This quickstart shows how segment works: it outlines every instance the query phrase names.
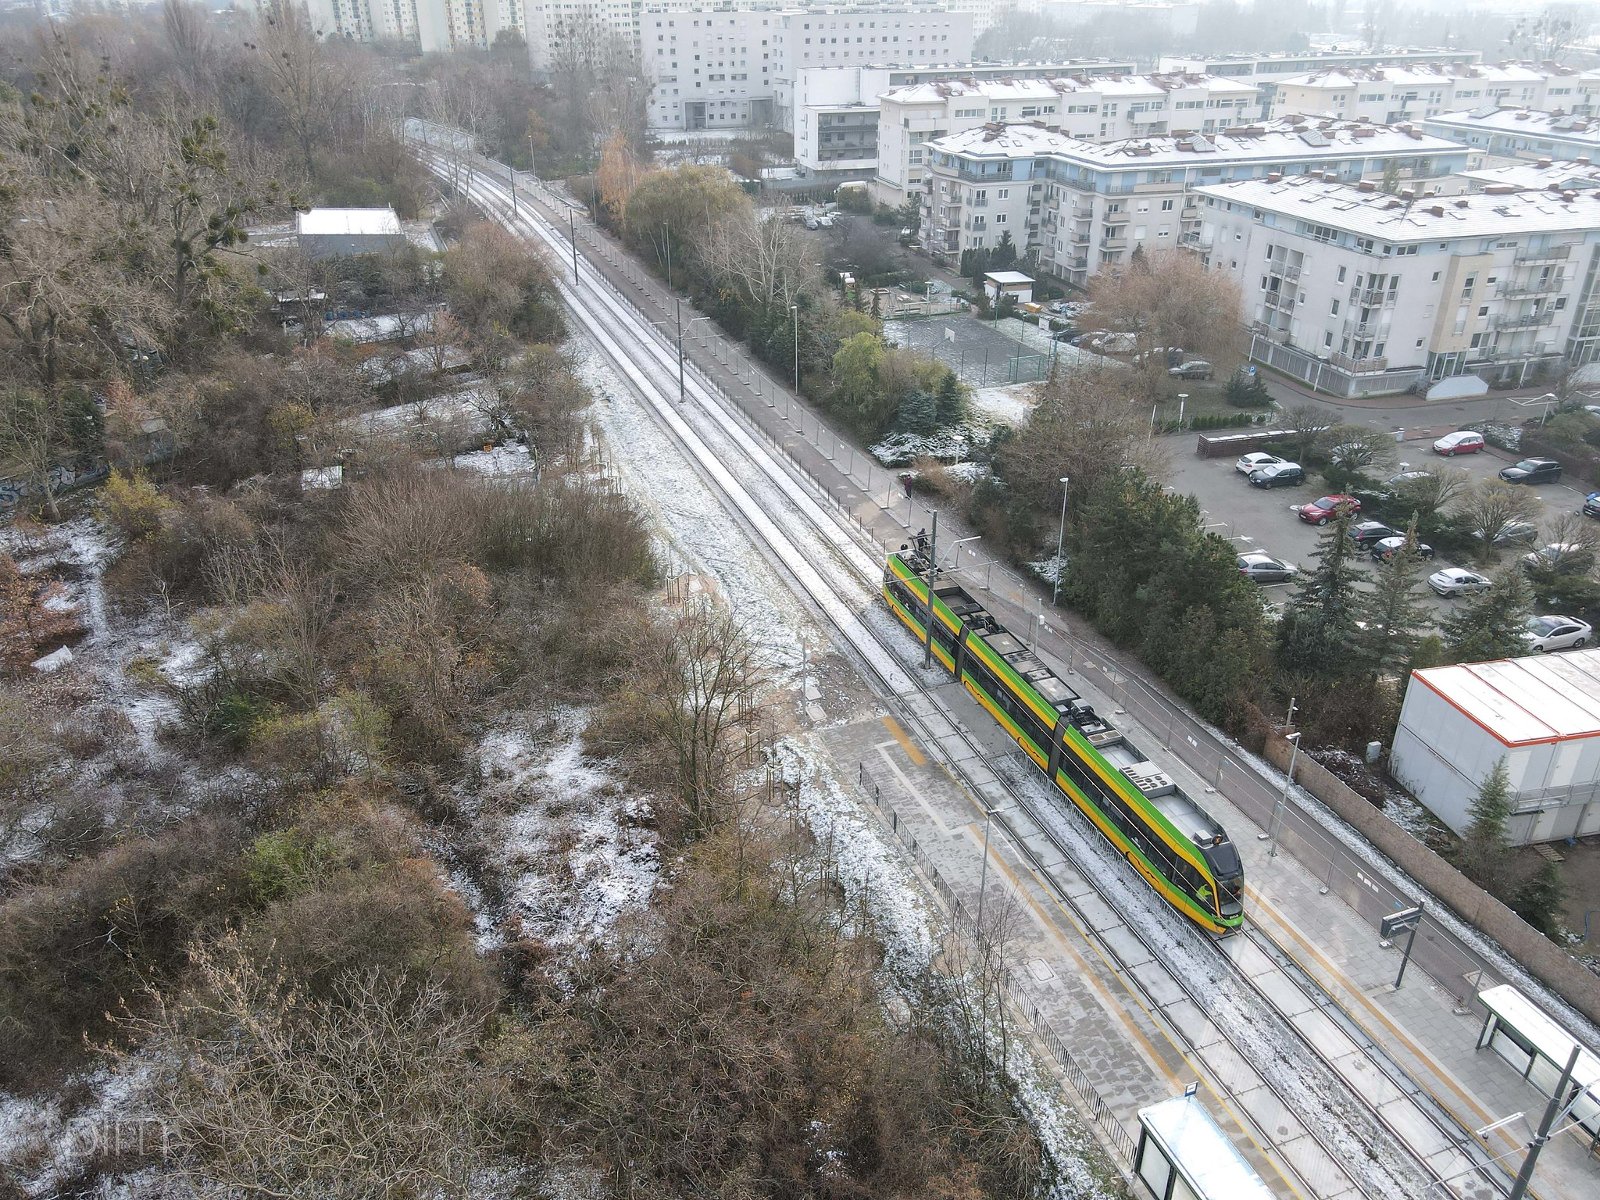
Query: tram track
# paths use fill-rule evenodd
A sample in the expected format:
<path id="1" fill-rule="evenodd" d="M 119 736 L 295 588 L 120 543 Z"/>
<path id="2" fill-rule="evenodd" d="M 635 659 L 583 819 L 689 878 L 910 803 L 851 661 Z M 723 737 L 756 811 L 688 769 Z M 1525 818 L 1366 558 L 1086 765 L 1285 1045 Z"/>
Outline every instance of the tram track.
<path id="1" fill-rule="evenodd" d="M 676 349 L 659 338 L 648 315 L 602 288 L 587 290 L 576 274 L 571 287 L 562 281 L 564 298 L 621 377 L 738 513 L 830 623 L 900 714 L 993 814 L 1029 867 L 1081 924 L 1080 934 L 1091 937 L 1120 963 L 1126 978 L 1220 1080 L 1225 1077 L 1197 1047 L 1212 1043 L 1185 1030 L 1155 993 L 1175 989 L 1201 1014 L 1209 1010 L 1194 980 L 1187 978 L 1189 963 L 1163 962 L 1167 988 L 1150 982 L 1144 963 L 1127 963 L 1106 938 L 1106 930 L 1044 863 L 1036 847 L 1048 845 L 1088 879 L 1099 870 L 1051 826 L 1065 814 L 1046 798 L 1053 817 L 1043 817 L 1035 791 L 1044 781 L 1009 778 L 1013 764 L 990 758 L 960 719 L 907 661 L 905 637 L 880 636 L 859 609 L 862 595 L 874 596 L 882 561 L 818 502 L 808 481 L 769 449 L 749 418 L 696 378 L 686 382 L 685 398 L 713 420 L 720 446 L 708 445 L 705 426 L 676 407 Z M 1253 1088 L 1223 1084 L 1236 1098 L 1262 1088 L 1296 1119 L 1324 1159 L 1287 1167 L 1312 1194 L 1411 1198 L 1438 1184 L 1442 1174 L 1356 1092 L 1282 1008 L 1224 953 L 1209 957 L 1253 999 L 1254 1012 L 1237 1006 L 1224 1018 L 1206 1017 L 1210 1028 L 1246 1065 L 1261 1045 L 1239 1042 L 1237 1030 L 1276 1023 L 1278 1036 L 1297 1046 L 1325 1076 L 1313 1094 L 1298 1094 L 1259 1071 Z M 554 222 L 526 195 L 515 216 L 497 164 L 481 164 L 472 184 L 481 202 L 520 234 L 542 241 L 557 263 L 572 249 Z M 854 577 L 853 597 L 840 590 L 778 525 L 801 520 L 805 545 L 827 547 L 834 568 Z M 775 491 L 785 511 L 761 517 L 756 498 L 722 459 L 736 455 Z M 1149 932 L 1125 913 L 1120 924 L 1159 963 L 1176 918 L 1166 913 L 1165 928 Z M 1271 1144 L 1282 1140 L 1281 1113 L 1252 1112 L 1241 1103 L 1252 1126 Z M 1352 1165 L 1380 1148 L 1381 1169 L 1355 1170 Z M 1267 957 L 1290 957 L 1251 940 Z M 1343 1174 L 1349 1187 L 1333 1188 L 1331 1174 Z"/>

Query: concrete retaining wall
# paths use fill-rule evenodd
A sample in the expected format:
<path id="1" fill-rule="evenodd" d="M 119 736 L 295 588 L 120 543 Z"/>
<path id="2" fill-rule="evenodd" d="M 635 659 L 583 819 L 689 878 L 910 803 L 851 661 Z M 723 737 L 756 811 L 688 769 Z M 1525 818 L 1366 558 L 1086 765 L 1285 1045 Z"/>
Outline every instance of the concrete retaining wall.
<path id="1" fill-rule="evenodd" d="M 1370 841 L 1379 850 L 1460 917 L 1498 943 L 1516 961 L 1590 1019 L 1600 1023 L 1600 979 L 1435 853 L 1394 823 L 1382 811 L 1312 759 L 1302 754 L 1296 763 L 1296 781 Z M 1291 743 L 1274 733 L 1268 737 L 1264 755 L 1281 770 L 1288 770 Z"/>

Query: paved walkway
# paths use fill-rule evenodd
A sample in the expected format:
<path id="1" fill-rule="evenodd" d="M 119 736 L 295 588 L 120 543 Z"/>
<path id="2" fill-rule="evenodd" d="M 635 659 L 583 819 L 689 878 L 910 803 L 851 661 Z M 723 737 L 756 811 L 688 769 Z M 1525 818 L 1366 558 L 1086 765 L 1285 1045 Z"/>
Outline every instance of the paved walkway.
<path id="1" fill-rule="evenodd" d="M 968 576 L 974 586 L 988 576 L 987 601 L 1081 692 L 1146 747 L 1165 746 L 1164 767 L 1230 829 L 1245 858 L 1249 917 L 1295 954 L 1375 1041 L 1387 1048 L 1469 1130 L 1521 1112 L 1536 1123 L 1545 1100 L 1491 1052 L 1474 1049 L 1481 1024 L 1468 960 L 1455 948 L 1435 944 L 1431 964 L 1420 954 L 1400 991 L 1393 989 L 1398 953 L 1379 944 L 1373 911 L 1392 911 L 1393 895 L 1318 837 L 1315 822 L 1282 841 L 1282 852 L 1270 858 L 1263 840 L 1275 784 L 1219 753 L 1210 732 L 1139 680 L 1140 674 L 1069 614 L 1046 611 L 1046 591 L 978 558 Z M 1068 1046 L 1085 1049 L 1095 1087 L 1125 1121 L 1141 1105 L 1174 1093 L 1196 1077 L 1175 1036 L 1147 1012 L 1090 944 L 1074 934 L 1045 887 L 1001 836 L 991 839 L 989 896 L 1012 895 L 1023 914 L 1011 956 L 1027 973 L 1055 1034 Z M 931 525 L 932 510 L 900 492 L 895 473 L 878 466 L 787 392 L 786 385 L 744 355 L 742 347 L 710 334 L 685 346 L 698 369 L 741 405 L 753 423 L 881 546 L 899 545 L 911 529 Z M 964 903 L 975 907 L 984 866 L 980 808 L 906 733 L 881 720 L 817 730 L 846 783 L 858 779 L 862 764 L 901 787 L 905 798 L 895 806 Z M 1533 1193 L 1576 1200 L 1600 1195 L 1600 1160 L 1588 1159 L 1577 1135 L 1568 1133 L 1544 1149 Z M 591 260 L 653 319 L 667 320 L 673 303 L 663 287 L 603 234 L 580 223 L 580 239 L 605 261 Z M 1295 1195 L 1265 1150 L 1230 1118 L 1223 1081 L 1207 1080 L 1213 1109 L 1272 1185 L 1284 1195 Z M 1532 1129 L 1518 1121 L 1489 1136 L 1498 1149 L 1517 1158 Z M 938 517 L 941 548 L 971 535 L 947 511 Z M 974 729 L 987 724 L 975 708 Z"/>

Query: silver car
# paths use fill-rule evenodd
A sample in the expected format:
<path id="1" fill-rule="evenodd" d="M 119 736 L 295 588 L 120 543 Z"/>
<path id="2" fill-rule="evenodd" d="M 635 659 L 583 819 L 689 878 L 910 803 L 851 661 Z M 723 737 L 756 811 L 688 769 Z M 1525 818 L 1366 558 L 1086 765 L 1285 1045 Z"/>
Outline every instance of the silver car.
<path id="1" fill-rule="evenodd" d="M 1297 573 L 1297 567 L 1293 564 L 1273 557 L 1263 552 L 1249 552 L 1238 556 L 1237 564 L 1242 574 L 1258 583 L 1276 583 L 1290 581 Z"/>
<path id="2" fill-rule="evenodd" d="M 1236 470 L 1247 477 L 1255 471 L 1264 467 L 1286 461 L 1280 457 L 1266 452 L 1251 452 L 1240 457 L 1235 464 Z"/>
<path id="3" fill-rule="evenodd" d="M 1430 575 L 1427 582 L 1431 589 L 1440 596 L 1448 598 L 1481 593 L 1488 590 L 1492 585 L 1492 580 L 1475 572 L 1460 568 L 1445 568 Z"/>
<path id="4" fill-rule="evenodd" d="M 1568 616 L 1546 615 L 1542 616 L 1529 616 L 1523 636 L 1532 650 L 1540 653 L 1560 650 L 1581 648 L 1587 641 L 1592 632 L 1591 625 Z"/>

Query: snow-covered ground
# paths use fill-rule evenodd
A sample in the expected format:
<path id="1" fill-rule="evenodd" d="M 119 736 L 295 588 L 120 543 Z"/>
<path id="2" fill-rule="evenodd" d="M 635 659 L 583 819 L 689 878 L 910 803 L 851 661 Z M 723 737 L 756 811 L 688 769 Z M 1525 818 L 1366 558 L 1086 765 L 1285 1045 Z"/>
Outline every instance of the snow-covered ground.
<path id="1" fill-rule="evenodd" d="M 1036 403 L 1036 384 L 1026 383 L 974 389 L 969 402 L 972 423 L 985 428 L 1003 424 L 1018 430 L 1025 424 Z"/>

